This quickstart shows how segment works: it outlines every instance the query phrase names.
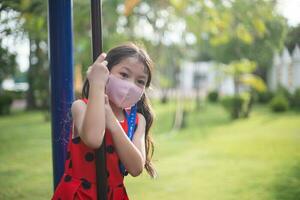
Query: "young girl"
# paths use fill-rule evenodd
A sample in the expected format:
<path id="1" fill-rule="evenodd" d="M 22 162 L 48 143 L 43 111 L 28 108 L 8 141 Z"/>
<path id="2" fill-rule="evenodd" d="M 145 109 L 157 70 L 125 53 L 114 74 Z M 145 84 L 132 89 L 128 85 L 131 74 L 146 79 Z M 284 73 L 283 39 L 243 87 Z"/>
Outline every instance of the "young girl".
<path id="1" fill-rule="evenodd" d="M 153 121 L 153 116 L 145 90 L 150 85 L 152 73 L 152 62 L 146 51 L 132 43 L 128 43 L 111 49 L 108 54 L 102 53 L 87 71 L 87 78 L 85 81 L 82 92 L 82 99 L 74 101 L 71 108 L 73 121 L 73 129 L 70 136 L 64 174 L 54 193 L 53 200 L 70 200 L 77 199 L 84 200 L 88 199 L 97 200 L 96 178 L 95 151 L 102 143 L 105 139 L 105 149 L 107 177 L 107 200 L 126 200 L 128 197 L 123 183 L 124 175 L 128 173 L 135 177 L 141 174 L 144 167 L 152 178 L 156 175 L 155 171 L 151 163 L 151 159 L 153 152 L 153 144 L 149 135 L 149 130 Z"/>

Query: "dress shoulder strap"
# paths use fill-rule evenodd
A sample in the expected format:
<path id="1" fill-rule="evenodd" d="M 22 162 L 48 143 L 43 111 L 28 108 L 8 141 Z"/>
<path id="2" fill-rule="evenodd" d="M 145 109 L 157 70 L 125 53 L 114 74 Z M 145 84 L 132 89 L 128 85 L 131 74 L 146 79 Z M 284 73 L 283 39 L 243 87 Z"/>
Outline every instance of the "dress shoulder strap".
<path id="1" fill-rule="evenodd" d="M 86 103 L 87 105 L 88 101 L 88 100 L 89 99 L 85 98 L 80 99 L 84 101 L 84 103 Z"/>
<path id="2" fill-rule="evenodd" d="M 137 112 L 136 117 L 135 124 L 138 124 L 139 122 L 139 116 Z"/>

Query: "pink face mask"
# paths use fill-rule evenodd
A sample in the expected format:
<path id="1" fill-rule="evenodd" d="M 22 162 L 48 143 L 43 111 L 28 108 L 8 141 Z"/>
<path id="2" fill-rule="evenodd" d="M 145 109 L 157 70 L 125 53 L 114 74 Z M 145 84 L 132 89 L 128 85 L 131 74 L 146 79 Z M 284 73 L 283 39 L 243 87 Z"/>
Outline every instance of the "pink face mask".
<path id="1" fill-rule="evenodd" d="M 144 90 L 137 86 L 133 83 L 125 80 L 123 80 L 111 74 L 109 74 L 108 81 L 106 85 L 106 95 L 107 93 L 109 99 L 117 106 L 121 108 L 129 108 L 135 104 L 139 101 L 143 94 Z"/>

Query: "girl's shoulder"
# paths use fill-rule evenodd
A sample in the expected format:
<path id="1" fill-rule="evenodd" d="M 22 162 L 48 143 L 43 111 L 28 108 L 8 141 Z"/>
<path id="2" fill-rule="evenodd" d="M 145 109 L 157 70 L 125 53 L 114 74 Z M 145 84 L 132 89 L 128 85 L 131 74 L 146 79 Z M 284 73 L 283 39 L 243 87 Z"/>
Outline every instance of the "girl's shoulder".
<path id="1" fill-rule="evenodd" d="M 137 113 L 136 122 L 138 125 L 139 121 L 146 122 L 145 117 L 143 116 L 144 115 L 138 112 Z"/>
<path id="2" fill-rule="evenodd" d="M 87 108 L 86 107 L 87 100 L 82 99 L 78 99 L 74 101 L 73 102 L 71 106 L 71 110 L 72 114 L 77 113 L 79 111 L 81 111 Z"/>
<path id="3" fill-rule="evenodd" d="M 79 98 L 81 99 L 77 99 L 76 101 L 80 101 L 85 103 L 86 105 L 88 101 L 88 99 L 86 98 Z"/>
<path id="4" fill-rule="evenodd" d="M 73 101 L 72 106 L 75 105 L 83 105 L 87 104 L 88 100 L 89 99 L 83 98 L 79 98 L 81 99 L 77 99 Z"/>

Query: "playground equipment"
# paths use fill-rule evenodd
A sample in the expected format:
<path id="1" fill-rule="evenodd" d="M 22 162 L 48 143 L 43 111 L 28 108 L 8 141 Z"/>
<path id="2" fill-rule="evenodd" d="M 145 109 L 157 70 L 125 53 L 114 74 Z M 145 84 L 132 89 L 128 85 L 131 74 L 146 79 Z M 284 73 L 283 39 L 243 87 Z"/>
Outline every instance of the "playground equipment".
<path id="1" fill-rule="evenodd" d="M 54 191 L 64 172 L 64 162 L 67 155 L 66 151 L 71 125 L 71 118 L 70 111 L 71 105 L 74 99 L 73 82 L 73 51 L 72 14 L 72 0 L 48 0 L 48 11 L 49 21 L 48 25 L 49 35 L 49 54 L 51 79 L 51 115 L 52 137 L 53 172 L 54 182 Z M 91 0 L 91 13 L 92 35 L 93 59 L 94 60 L 99 56 L 102 51 L 102 19 L 101 14 L 102 8 L 102 4 L 101 0 Z M 100 148 L 96 150 L 96 162 L 97 186 L 98 200 L 106 200 L 107 177 L 105 165 L 104 146 L 104 141 Z"/>

